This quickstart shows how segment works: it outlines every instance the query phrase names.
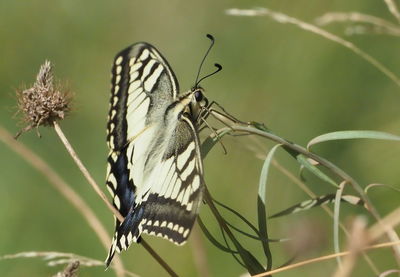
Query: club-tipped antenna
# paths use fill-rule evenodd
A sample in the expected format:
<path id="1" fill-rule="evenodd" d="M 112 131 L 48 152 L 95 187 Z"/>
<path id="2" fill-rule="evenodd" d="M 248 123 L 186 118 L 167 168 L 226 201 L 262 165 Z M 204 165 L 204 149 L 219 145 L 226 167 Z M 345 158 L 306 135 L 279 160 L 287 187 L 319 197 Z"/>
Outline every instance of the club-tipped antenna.
<path id="1" fill-rule="evenodd" d="M 203 77 L 199 80 L 196 83 L 195 87 L 198 87 L 198 84 L 203 80 L 217 73 L 222 70 L 222 66 L 220 64 L 216 63 L 214 65 L 217 69 L 213 72 Z"/>
<path id="2" fill-rule="evenodd" d="M 201 80 L 202 80 L 206 77 L 204 77 L 199 80 L 200 73 L 204 62 L 209 53 L 212 48 L 214 44 L 215 40 L 213 36 L 209 34 L 207 34 L 206 36 L 209 40 L 210 38 L 211 43 L 204 56 L 200 64 L 196 78 L 195 83 L 195 87 L 197 87 Z M 222 69 L 222 67 L 219 64 L 218 68 L 221 67 L 221 69 L 220 69 L 213 73 L 206 76 L 207 77 L 208 77 L 214 74 Z"/>

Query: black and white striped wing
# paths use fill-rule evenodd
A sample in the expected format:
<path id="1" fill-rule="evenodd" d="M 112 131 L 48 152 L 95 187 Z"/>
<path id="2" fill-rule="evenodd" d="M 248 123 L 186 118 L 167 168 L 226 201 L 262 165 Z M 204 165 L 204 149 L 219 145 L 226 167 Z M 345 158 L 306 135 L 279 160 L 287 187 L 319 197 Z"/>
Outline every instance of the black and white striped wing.
<path id="1" fill-rule="evenodd" d="M 162 130 L 168 130 L 169 126 L 162 126 L 163 118 L 167 107 L 177 100 L 178 84 L 174 75 L 167 62 L 155 48 L 145 43 L 137 43 L 117 54 L 112 71 L 112 93 L 108 127 L 108 144 L 110 149 L 107 173 L 107 186 L 113 199 L 113 204 L 126 219 L 121 225 L 116 219 L 116 229 L 111 248 L 106 263 L 110 263 L 115 253 L 127 248 L 133 241 L 137 241 L 142 232 L 163 237 L 180 244 L 186 240 L 195 220 L 201 200 L 202 169 L 196 127 L 187 114 L 173 126 L 173 134 L 167 143 L 160 143 L 166 139 Z M 161 153 L 158 157 L 154 152 Z"/>
<path id="2" fill-rule="evenodd" d="M 139 207 L 145 207 L 143 218 L 141 224 L 142 231 L 147 234 L 159 236 L 169 240 L 179 245 L 186 241 L 195 221 L 202 198 L 203 171 L 198 138 L 196 129 L 189 117 L 183 117 L 183 121 L 180 121 L 170 142 L 168 147 L 164 153 L 162 161 L 154 171 L 154 176 L 150 177 L 153 181 L 151 188 L 145 197 L 143 202 Z"/>

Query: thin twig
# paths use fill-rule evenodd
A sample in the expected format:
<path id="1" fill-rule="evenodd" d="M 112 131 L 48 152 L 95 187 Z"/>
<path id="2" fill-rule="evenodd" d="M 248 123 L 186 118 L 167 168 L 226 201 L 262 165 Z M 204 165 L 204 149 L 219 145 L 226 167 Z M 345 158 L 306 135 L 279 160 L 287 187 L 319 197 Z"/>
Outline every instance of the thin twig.
<path id="1" fill-rule="evenodd" d="M 48 266 L 53 266 L 68 263 L 75 260 L 78 260 L 82 266 L 89 267 L 97 267 L 104 266 L 104 262 L 87 257 L 79 255 L 73 253 L 69 253 L 50 251 L 43 252 L 37 251 L 31 251 L 27 252 L 22 252 L 14 254 L 9 254 L 0 256 L 0 260 L 14 259 L 23 258 L 42 258 L 47 261 Z M 137 277 L 140 276 L 129 271 L 124 270 L 123 273 L 129 276 Z M 110 265 L 110 267 L 115 268 L 117 265 Z"/>
<path id="2" fill-rule="evenodd" d="M 18 154 L 34 168 L 46 177 L 51 185 L 76 208 L 76 209 L 85 219 L 94 232 L 98 237 L 105 248 L 107 250 L 111 242 L 105 228 L 92 210 L 80 196 L 80 195 L 73 190 L 44 160 L 19 141 L 15 140 L 9 132 L 0 126 L 0 138 L 7 146 Z M 118 259 L 115 264 L 115 268 L 117 276 L 123 276 L 124 268 L 121 259 Z"/>
<path id="3" fill-rule="evenodd" d="M 110 209 L 120 222 L 124 222 L 124 218 L 116 208 L 110 203 L 105 195 L 98 185 L 94 180 L 88 171 L 79 158 L 72 146 L 67 139 L 57 122 L 54 122 L 54 127 L 57 134 L 60 138 L 69 153 L 89 183 L 95 191 L 105 203 L 108 208 Z M 178 276 L 167 263 L 156 253 L 146 241 L 142 237 L 141 244 L 154 259 L 172 276 Z"/>
<path id="4" fill-rule="evenodd" d="M 384 1 L 392 15 L 397 19 L 400 24 L 400 14 L 398 9 L 394 1 L 395 0 L 384 0 Z"/>
<path id="5" fill-rule="evenodd" d="M 106 196 L 97 184 L 91 175 L 81 161 L 75 151 L 62 131 L 59 125 L 55 120 L 54 122 L 54 128 L 57 134 L 66 148 L 68 152 L 71 156 L 86 179 L 95 191 L 100 197 L 106 205 L 113 213 L 118 219 L 121 222 L 123 222 L 124 218 L 114 206 L 109 202 L 107 197 Z"/>
<path id="6" fill-rule="evenodd" d="M 393 228 L 398 225 L 400 225 L 400 207 L 399 207 L 386 216 L 379 222 L 375 223 L 369 230 L 369 237 L 370 237 L 372 241 L 377 239 L 382 236 L 383 233 L 385 233 L 385 230 L 389 228 Z"/>
<path id="7" fill-rule="evenodd" d="M 319 17 L 315 20 L 317 25 L 324 26 L 336 22 L 344 22 L 348 21 L 352 22 L 367 23 L 380 28 L 385 29 L 387 34 L 395 35 L 396 36 L 400 36 L 400 26 L 394 24 L 384 19 L 366 14 L 355 12 L 351 12 L 347 13 L 343 12 L 329 12 Z"/>
<path id="8" fill-rule="evenodd" d="M 362 50 L 351 42 L 337 36 L 312 24 L 308 23 L 282 13 L 273 11 L 265 8 L 259 8 L 255 9 L 230 9 L 226 11 L 228 15 L 245 16 L 268 16 L 274 20 L 278 22 L 283 24 L 287 23 L 292 24 L 304 30 L 309 31 L 341 45 L 347 48 L 353 52 L 357 55 L 361 57 L 380 71 L 394 82 L 400 87 L 400 79 L 396 75 L 380 62 Z"/>
<path id="9" fill-rule="evenodd" d="M 316 198 L 318 196 L 314 192 L 309 189 L 307 185 L 298 178 L 292 173 L 283 166 L 274 158 L 272 161 L 272 165 L 280 171 L 294 183 L 309 196 L 312 198 Z M 379 275 L 379 271 L 374 263 L 367 253 L 362 252 L 363 257 L 368 264 L 375 275 Z M 321 207 L 333 220 L 334 215 L 331 209 L 327 205 L 322 205 Z M 260 152 L 264 153 L 267 152 L 263 147 L 260 141 L 256 137 L 252 136 L 252 139 L 262 151 Z M 348 239 L 350 236 L 350 234 L 346 227 L 339 220 L 339 226 Z M 265 153 L 263 157 L 258 157 L 262 160 L 265 160 Z M 255 149 L 251 149 L 257 154 L 260 153 Z"/>
<path id="10" fill-rule="evenodd" d="M 191 237 L 190 241 L 192 253 L 195 265 L 199 276 L 206 277 L 211 275 L 209 269 L 206 250 L 204 246 L 203 238 L 199 228 L 196 224 L 192 229 L 191 233 Z"/>
<path id="11" fill-rule="evenodd" d="M 334 272 L 333 277 L 350 277 L 356 263 L 357 259 L 361 251 L 361 249 L 365 248 L 368 244 L 368 239 L 366 235 L 366 227 L 367 223 L 365 218 L 361 216 L 354 219 L 351 235 L 347 242 L 349 251 L 350 252 L 337 268 L 335 274 Z"/>
<path id="12" fill-rule="evenodd" d="M 344 252 L 332 254 L 311 259 L 290 265 L 276 269 L 270 271 L 255 275 L 252 276 L 255 277 L 261 277 L 270 275 L 282 272 L 296 268 L 301 267 L 305 265 L 331 259 L 338 257 L 342 257 L 350 254 L 352 252 L 350 251 L 344 251 Z M 400 245 L 400 240 L 398 241 L 393 241 L 374 245 L 362 248 L 361 250 L 364 251 L 388 247 L 392 247 L 396 245 Z"/>
<path id="13" fill-rule="evenodd" d="M 294 151 L 314 160 L 338 176 L 344 181 L 347 181 L 356 190 L 363 200 L 367 206 L 372 216 L 380 223 L 381 218 L 379 214 L 360 185 L 349 175 L 341 169 L 329 161 L 319 156 L 296 144 L 290 142 L 274 134 L 259 130 L 253 127 L 249 126 L 242 126 L 238 124 L 233 124 L 228 127 L 224 127 L 218 130 L 217 129 L 217 133 L 223 133 L 233 131 L 243 132 L 260 136 L 271 140 L 283 145 L 285 147 L 287 147 Z M 386 225 L 382 225 L 390 240 L 395 241 L 399 240 L 397 233 L 392 229 L 387 227 Z M 396 254 L 395 256 L 399 261 L 400 257 L 400 247 L 397 245 L 393 248 Z"/>

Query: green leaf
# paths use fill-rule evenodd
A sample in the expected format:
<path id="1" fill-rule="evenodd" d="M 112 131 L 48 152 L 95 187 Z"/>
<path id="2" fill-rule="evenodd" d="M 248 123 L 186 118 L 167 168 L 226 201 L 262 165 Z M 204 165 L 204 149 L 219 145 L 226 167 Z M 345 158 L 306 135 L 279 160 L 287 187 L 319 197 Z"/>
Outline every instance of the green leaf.
<path id="1" fill-rule="evenodd" d="M 217 142 L 218 143 L 221 138 L 225 135 L 231 131 L 232 130 L 227 130 L 224 132 L 220 132 L 222 133 L 217 134 L 217 136 L 213 137 L 210 136 L 205 139 L 201 145 L 200 150 L 202 159 L 206 159 L 205 158 L 209 152 L 214 146 Z"/>
<path id="2" fill-rule="evenodd" d="M 241 214 L 233 209 L 222 203 L 214 199 L 213 198 L 214 203 L 226 209 L 230 212 L 237 216 L 240 219 L 247 225 L 251 228 L 256 235 L 253 235 L 242 230 L 236 227 L 230 223 L 225 220 L 225 223 L 233 229 L 242 234 L 251 238 L 258 240 L 262 240 L 259 233 L 258 229 L 248 220 Z M 268 239 L 268 242 L 282 242 L 287 241 L 287 239 Z"/>
<path id="3" fill-rule="evenodd" d="M 316 176 L 320 178 L 322 180 L 332 185 L 336 188 L 338 188 L 338 186 L 334 180 L 333 180 L 314 165 L 309 162 L 309 161 L 304 155 L 300 154 L 301 155 L 297 155 L 297 161 L 306 168 L 312 173 Z"/>
<path id="4" fill-rule="evenodd" d="M 335 253 L 339 253 L 340 252 L 339 239 L 339 223 L 340 205 L 342 197 L 343 190 L 346 183 L 342 182 L 337 190 L 335 197 L 334 206 L 333 228 L 333 235 L 334 247 Z M 342 259 L 338 256 L 336 259 L 338 263 L 339 267 L 340 266 L 342 265 L 341 260 Z"/>
<path id="5" fill-rule="evenodd" d="M 336 194 L 328 194 L 321 196 L 303 201 L 297 204 L 293 205 L 288 208 L 269 216 L 269 219 L 275 218 L 300 212 L 306 211 L 315 207 L 319 207 L 326 204 L 335 202 Z M 340 201 L 353 205 L 364 206 L 364 201 L 359 197 L 351 195 L 342 195 Z"/>
<path id="6" fill-rule="evenodd" d="M 400 141 L 400 137 L 389 133 L 377 131 L 365 130 L 350 130 L 348 131 L 340 131 L 328 133 L 319 136 L 314 138 L 308 143 L 307 148 L 309 149 L 313 145 L 323 142 L 335 140 L 356 139 L 376 139 L 383 140 Z"/>
<path id="7" fill-rule="evenodd" d="M 269 248 L 268 239 L 267 224 L 266 207 L 265 202 L 266 204 L 266 187 L 268 174 L 270 166 L 273 156 L 276 151 L 281 145 L 279 144 L 273 147 L 269 152 L 265 160 L 261 171 L 259 183 L 258 196 L 257 200 L 258 216 L 259 233 L 264 252 L 267 260 L 267 271 L 272 268 L 272 256 Z"/>
<path id="8" fill-rule="evenodd" d="M 234 251 L 229 248 L 226 247 L 219 242 L 218 241 L 208 230 L 205 226 L 200 217 L 199 218 L 198 216 L 197 221 L 204 234 L 212 244 L 214 244 L 216 247 L 225 252 L 231 253 L 234 254 L 239 252 Z"/>

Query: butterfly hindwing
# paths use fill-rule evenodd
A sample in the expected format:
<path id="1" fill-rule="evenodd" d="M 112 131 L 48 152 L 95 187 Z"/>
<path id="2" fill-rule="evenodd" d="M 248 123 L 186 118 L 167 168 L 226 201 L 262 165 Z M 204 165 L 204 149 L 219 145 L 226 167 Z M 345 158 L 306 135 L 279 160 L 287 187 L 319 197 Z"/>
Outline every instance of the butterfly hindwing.
<path id="1" fill-rule="evenodd" d="M 156 49 L 147 43 L 137 43 L 121 51 L 115 58 L 112 71 L 112 91 L 107 140 L 110 151 L 108 159 L 107 186 L 113 199 L 113 204 L 126 219 L 121 225 L 117 219 L 114 239 L 106 263 L 110 263 L 115 252 L 128 248 L 132 241 L 137 241 L 142 232 L 163 237 L 179 244 L 185 242 L 195 221 L 201 199 L 201 186 L 203 182 L 202 166 L 196 124 L 189 114 L 182 115 L 181 120 L 166 120 L 167 108 L 179 99 L 178 90 L 178 83 L 174 74 L 166 61 Z"/>
<path id="2" fill-rule="evenodd" d="M 149 234 L 163 237 L 177 244 L 181 244 L 185 242 L 194 224 L 202 197 L 202 162 L 199 155 L 199 143 L 195 129 L 195 125 L 186 117 L 179 123 L 167 149 L 163 157 L 163 161 L 153 173 L 158 175 L 154 177 L 154 184 L 151 188 L 145 202 L 146 209 L 143 218 L 143 232 Z"/>

